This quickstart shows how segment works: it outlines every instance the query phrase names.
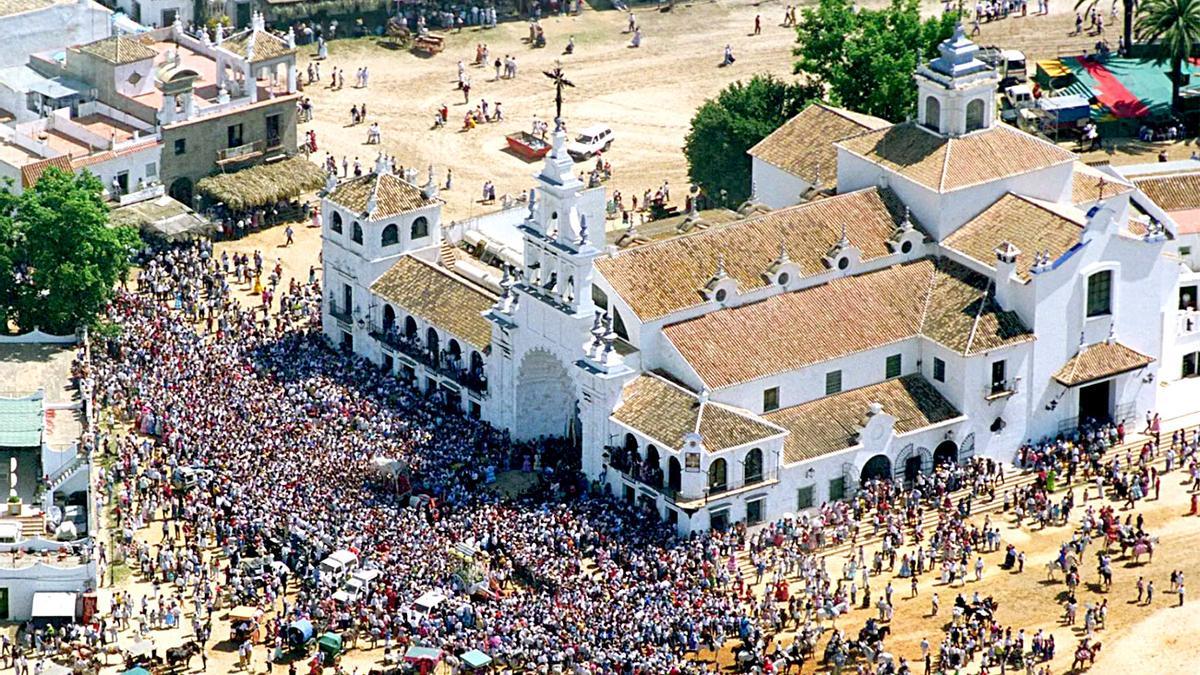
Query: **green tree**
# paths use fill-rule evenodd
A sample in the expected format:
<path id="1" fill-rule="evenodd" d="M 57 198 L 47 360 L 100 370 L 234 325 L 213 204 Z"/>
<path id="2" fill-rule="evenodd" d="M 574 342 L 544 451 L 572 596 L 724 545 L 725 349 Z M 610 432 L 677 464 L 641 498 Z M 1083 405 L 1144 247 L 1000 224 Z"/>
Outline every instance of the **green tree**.
<path id="1" fill-rule="evenodd" d="M 49 168 L 36 184 L 18 197 L 6 196 L 13 204 L 9 224 L 0 227 L 0 238 L 6 226 L 10 231 L 9 261 L 17 275 L 9 274 L 7 278 L 13 280 L 5 300 L 10 313 L 8 317 L 22 332 L 37 328 L 54 333 L 68 333 L 83 325 L 92 325 L 110 298 L 115 284 L 128 271 L 130 251 L 139 245 L 138 235 L 131 227 L 110 225 L 108 208 L 102 197 L 102 185 L 96 177 L 86 172 L 79 176 Z"/>
<path id="2" fill-rule="evenodd" d="M 689 179 L 695 184 L 701 186 L 710 197 L 723 202 L 723 206 L 735 206 L 746 200 L 750 193 L 751 160 L 747 153 L 749 149 L 803 109 L 817 94 L 816 89 L 800 84 L 788 83 L 769 75 L 755 75 L 748 83 L 735 82 L 699 107 L 692 119 L 690 130 L 685 139 L 684 153 L 688 163 Z"/>
<path id="3" fill-rule="evenodd" d="M 893 121 L 899 121 L 913 114 L 916 108 L 916 88 L 911 79 L 918 61 L 935 57 L 939 43 L 952 35 L 959 16 L 955 13 L 946 13 L 936 18 L 921 19 L 919 0 L 893 0 L 889 6 L 878 10 L 856 8 L 851 0 L 820 0 L 815 7 L 805 9 L 797 33 L 795 72 L 821 87 L 834 104 Z"/>
<path id="4" fill-rule="evenodd" d="M 1141 6 L 1136 25 L 1137 34 L 1148 43 L 1156 43 L 1156 63 L 1161 64 L 1169 62 L 1171 66 L 1170 76 L 1172 84 L 1172 109 L 1179 112 L 1180 92 L 1183 78 L 1182 71 L 1183 63 L 1190 57 L 1193 45 L 1200 39 L 1200 0 L 1145 0 Z"/>

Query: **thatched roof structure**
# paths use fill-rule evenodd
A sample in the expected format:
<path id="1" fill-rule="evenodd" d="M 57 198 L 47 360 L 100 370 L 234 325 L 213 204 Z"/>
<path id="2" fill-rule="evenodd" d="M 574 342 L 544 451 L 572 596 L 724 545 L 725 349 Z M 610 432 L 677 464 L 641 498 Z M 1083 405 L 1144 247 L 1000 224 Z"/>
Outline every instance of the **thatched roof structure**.
<path id="1" fill-rule="evenodd" d="M 248 209 L 297 198 L 304 192 L 321 188 L 325 182 L 325 174 L 323 168 L 303 157 L 297 156 L 274 163 L 258 165 L 232 173 L 210 176 L 197 181 L 196 190 L 210 201 L 223 203 L 234 210 Z"/>

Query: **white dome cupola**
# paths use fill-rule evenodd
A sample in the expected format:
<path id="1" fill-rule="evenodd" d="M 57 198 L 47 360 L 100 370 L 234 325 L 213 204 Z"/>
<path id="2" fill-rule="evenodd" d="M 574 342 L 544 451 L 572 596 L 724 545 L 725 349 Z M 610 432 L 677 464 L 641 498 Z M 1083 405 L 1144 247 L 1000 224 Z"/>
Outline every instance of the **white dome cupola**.
<path id="1" fill-rule="evenodd" d="M 939 44 L 939 57 L 926 64 L 919 65 L 914 75 L 918 88 L 918 121 L 924 127 L 945 136 L 956 136 L 993 126 L 995 119 L 995 91 L 1000 78 L 995 70 L 977 58 L 979 47 L 967 38 L 960 23 L 951 37 Z"/>

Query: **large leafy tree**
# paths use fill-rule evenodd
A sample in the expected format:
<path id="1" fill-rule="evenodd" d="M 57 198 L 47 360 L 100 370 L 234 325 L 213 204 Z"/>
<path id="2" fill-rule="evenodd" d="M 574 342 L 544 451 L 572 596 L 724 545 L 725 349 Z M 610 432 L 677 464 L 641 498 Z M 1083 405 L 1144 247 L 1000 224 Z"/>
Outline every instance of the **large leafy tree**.
<path id="1" fill-rule="evenodd" d="M 1172 108 L 1178 112 L 1179 108 L 1183 65 L 1191 55 L 1193 45 L 1200 39 L 1200 0 L 1143 0 L 1136 25 L 1137 34 L 1147 42 L 1156 43 L 1156 62 L 1161 64 L 1170 62 L 1172 87 Z"/>
<path id="2" fill-rule="evenodd" d="M 746 83 L 735 82 L 719 93 L 717 97 L 702 104 L 692 119 L 690 131 L 685 139 L 684 152 L 687 160 L 690 180 L 701 187 L 712 198 L 723 202 L 723 206 L 734 206 L 746 200 L 750 193 L 751 160 L 747 153 L 749 149 L 805 107 L 818 94 L 814 88 L 801 84 L 789 83 L 769 75 L 756 75 Z"/>
<path id="3" fill-rule="evenodd" d="M 889 6 L 878 10 L 856 8 L 852 0 L 820 0 L 816 6 L 804 10 L 802 23 L 798 26 L 795 71 L 821 87 L 831 101 L 840 106 L 893 121 L 900 121 L 914 113 L 916 108 L 916 88 L 911 80 L 919 60 L 931 59 L 937 52 L 937 45 L 951 35 L 958 18 L 957 13 L 946 13 L 936 18 L 921 19 L 919 0 L 893 0 Z"/>
<path id="4" fill-rule="evenodd" d="M 102 186 L 96 177 L 86 172 L 79 176 L 49 168 L 35 185 L 15 198 L 5 189 L 0 202 L 0 285 L 0 295 L 8 323 L 23 331 L 36 328 L 55 333 L 68 333 L 83 325 L 92 325 L 110 297 L 115 283 L 128 272 L 130 251 L 138 245 L 138 235 L 132 228 L 110 225 L 108 208 L 102 197 Z"/>

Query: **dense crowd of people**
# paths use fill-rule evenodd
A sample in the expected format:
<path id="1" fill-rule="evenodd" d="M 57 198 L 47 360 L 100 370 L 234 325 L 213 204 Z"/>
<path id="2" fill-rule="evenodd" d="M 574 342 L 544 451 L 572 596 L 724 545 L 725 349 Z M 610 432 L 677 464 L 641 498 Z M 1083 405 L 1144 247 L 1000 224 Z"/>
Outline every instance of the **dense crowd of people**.
<path id="1" fill-rule="evenodd" d="M 501 431 L 460 415 L 360 359 L 328 348 L 319 331 L 321 292 L 316 275 L 288 282 L 260 256 L 216 254 L 208 242 L 147 253 L 135 286 L 119 290 L 107 316 L 121 331 L 97 344 L 80 372 L 98 407 L 133 425 L 138 433 L 100 439 L 117 460 L 101 473 L 97 492 L 115 508 L 117 556 L 156 584 L 154 598 L 118 594 L 112 613 L 90 633 L 102 641 L 119 626 L 141 631 L 188 622 L 200 650 L 213 638 L 213 616 L 224 606 L 254 606 L 261 617 L 261 633 L 237 630 L 228 636 L 245 664 L 256 650 L 278 662 L 289 649 L 288 626 L 299 619 L 353 634 L 396 654 L 412 646 L 436 647 L 450 657 L 477 648 L 503 663 L 596 672 L 698 672 L 704 665 L 684 655 L 735 641 L 737 662 L 747 670 L 782 667 L 815 658 L 824 623 L 855 608 L 878 612 L 858 634 L 835 629 L 821 656 L 837 668 L 856 661 L 861 672 L 882 675 L 914 672 L 905 659 L 893 659 L 884 644 L 895 606 L 893 581 L 908 579 L 908 598 L 926 593 L 937 616 L 940 591 L 958 590 L 947 635 L 937 650 L 921 644 L 926 669 L 954 667 L 978 657 L 994 665 L 1041 664 L 1054 656 L 1054 636 L 1001 627 L 992 617 L 997 603 L 962 589 L 982 577 L 985 553 L 1001 550 L 1000 528 L 989 517 L 970 523 L 974 502 L 1004 499 L 1018 517 L 1065 523 L 1073 498 L 1052 501 L 1054 476 L 1073 477 L 1077 465 L 1112 493 L 1150 488 L 1155 478 L 1153 440 L 1139 458 L 1099 464 L 1104 449 L 1123 440 L 1124 427 L 1105 427 L 1020 448 L 1016 464 L 1038 476 L 1029 486 L 1005 489 L 1005 466 L 987 457 L 946 464 L 906 481 L 870 480 L 852 497 L 750 532 L 743 527 L 677 538 L 670 527 L 597 489 L 580 474 L 578 451 L 562 440 L 514 443 Z M 344 549 L 381 574 L 360 594 L 338 602 L 334 584 L 318 570 L 323 558 Z M 1126 545 L 1153 547 L 1142 526 L 1088 506 L 1084 526 Z M 539 488 L 509 496 L 497 485 L 508 471 L 535 477 Z M 429 611 L 414 611 L 413 601 L 433 590 L 448 599 Z M 1187 453 L 1194 471 L 1196 439 L 1176 436 L 1169 451 Z M 381 458 L 405 466 L 403 482 L 378 470 Z M 1008 545 L 1004 566 L 1024 569 L 1024 554 Z M 237 286 L 254 286 L 261 303 L 236 300 Z M 1078 580 L 1079 541 L 1073 554 L 1060 568 Z M 1088 608 L 1086 621 L 1103 621 L 1100 606 Z M 844 558 L 826 555 L 834 545 L 848 550 Z M 161 542 L 138 533 L 161 528 Z M 774 638 L 794 630 L 790 644 Z M 883 540 L 870 554 L 864 544 Z"/>

